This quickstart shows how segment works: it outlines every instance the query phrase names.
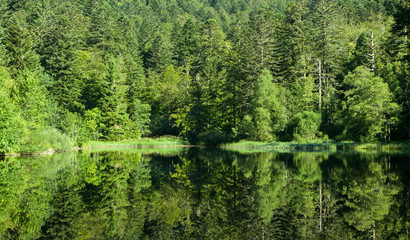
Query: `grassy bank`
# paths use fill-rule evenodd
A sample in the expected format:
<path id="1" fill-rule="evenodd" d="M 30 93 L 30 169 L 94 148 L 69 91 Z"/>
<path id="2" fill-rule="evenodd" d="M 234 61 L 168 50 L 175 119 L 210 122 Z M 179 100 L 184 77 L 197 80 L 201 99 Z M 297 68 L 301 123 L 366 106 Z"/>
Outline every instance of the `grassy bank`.
<path id="1" fill-rule="evenodd" d="M 115 142 L 93 141 L 89 142 L 82 147 L 88 149 L 94 149 L 98 148 L 99 149 L 126 148 L 167 148 L 188 146 L 189 143 L 179 138 L 175 137 L 162 137 L 158 138 L 145 138 L 138 140 L 128 140 Z"/>
<path id="2" fill-rule="evenodd" d="M 226 144 L 221 145 L 221 148 L 226 149 L 250 149 L 273 150 L 313 150 L 317 151 L 322 150 L 336 150 L 336 144 L 331 142 L 325 143 L 308 143 L 286 142 L 269 142 L 244 141 Z"/>
<path id="3" fill-rule="evenodd" d="M 234 143 L 224 144 L 220 146 L 223 149 L 249 149 L 272 150 L 297 150 L 320 151 L 325 151 L 348 150 L 378 150 L 382 151 L 389 150 L 410 150 L 410 142 L 399 142 L 381 143 L 383 142 L 375 143 L 366 143 L 344 142 L 310 142 L 306 143 L 294 142 L 266 142 L 244 141 Z"/>
<path id="4" fill-rule="evenodd" d="M 42 141 L 37 141 L 32 143 L 30 142 L 23 146 L 20 151 L 6 152 L 0 152 L 0 156 L 34 156 L 51 155 L 56 152 L 62 152 L 73 151 L 83 149 L 96 149 L 100 150 L 121 149 L 157 149 L 174 148 L 188 146 L 189 143 L 179 138 L 175 137 L 146 138 L 138 140 L 128 140 L 115 142 L 101 141 L 91 141 L 85 144 L 80 148 L 74 146 L 70 140 L 71 139 L 62 139 L 53 137 L 51 138 L 41 136 L 37 137 Z"/>
<path id="5" fill-rule="evenodd" d="M 337 146 L 338 150 L 410 150 L 410 141 L 406 141 L 408 142 L 391 142 L 385 143 L 387 142 L 369 143 L 363 143 L 347 142 L 343 142 L 337 143 Z"/>

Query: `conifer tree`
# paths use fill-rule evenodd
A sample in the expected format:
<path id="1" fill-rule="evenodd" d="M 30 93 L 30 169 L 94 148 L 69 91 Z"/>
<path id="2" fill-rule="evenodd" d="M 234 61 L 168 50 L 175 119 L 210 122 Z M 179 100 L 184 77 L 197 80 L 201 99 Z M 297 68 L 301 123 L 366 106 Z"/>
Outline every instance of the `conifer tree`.
<path id="1" fill-rule="evenodd" d="M 12 77 L 15 77 L 24 70 L 38 72 L 40 67 L 39 60 L 38 56 L 34 50 L 34 44 L 33 39 L 29 31 L 25 25 L 25 22 L 20 19 L 21 15 L 15 15 L 7 20 L 7 26 L 4 33 L 3 43 L 6 49 L 8 58 L 8 65 L 10 68 Z"/>
<path id="2" fill-rule="evenodd" d="M 70 111 L 80 112 L 84 107 L 81 99 L 84 86 L 82 79 L 78 78 L 79 74 L 74 70 L 77 70 L 74 65 L 75 60 L 77 56 L 77 51 L 80 47 L 81 37 L 83 34 L 83 30 L 80 26 L 85 19 L 75 13 L 75 9 L 68 4 L 64 6 L 66 9 L 61 15 L 48 19 L 45 32 L 42 37 L 39 49 L 42 65 L 47 73 L 54 79 L 49 89 L 62 108 L 66 108 Z"/>

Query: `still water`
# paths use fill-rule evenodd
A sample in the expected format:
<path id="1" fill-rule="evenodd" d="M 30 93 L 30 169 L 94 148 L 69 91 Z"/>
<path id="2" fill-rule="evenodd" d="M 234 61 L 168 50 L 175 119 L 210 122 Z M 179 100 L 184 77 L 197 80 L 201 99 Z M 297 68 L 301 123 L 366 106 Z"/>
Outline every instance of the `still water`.
<path id="1" fill-rule="evenodd" d="M 182 151 L 172 150 L 151 151 L 141 150 L 122 150 L 58 154 L 46 157 L 20 158 L 10 158 L 0 161 L 0 239 L 409 239 L 410 217 L 409 204 L 410 196 L 410 153 L 352 152 L 293 152 L 283 153 L 267 152 L 251 153 L 191 148 Z"/>

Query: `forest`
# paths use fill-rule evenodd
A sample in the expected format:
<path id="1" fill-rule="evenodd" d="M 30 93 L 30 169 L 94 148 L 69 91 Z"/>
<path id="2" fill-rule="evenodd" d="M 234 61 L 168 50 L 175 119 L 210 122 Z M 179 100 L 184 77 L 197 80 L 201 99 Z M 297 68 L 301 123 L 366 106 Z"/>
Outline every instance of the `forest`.
<path id="1" fill-rule="evenodd" d="M 173 0 L 0 0 L 0 152 L 36 152 L 51 148 L 59 150 L 82 145 L 89 141 L 115 141 L 145 137 L 177 136 L 196 144 L 215 144 L 245 139 L 259 141 L 355 141 L 362 142 L 410 140 L 410 80 L 408 31 L 410 18 L 410 2 L 405 0 Z"/>

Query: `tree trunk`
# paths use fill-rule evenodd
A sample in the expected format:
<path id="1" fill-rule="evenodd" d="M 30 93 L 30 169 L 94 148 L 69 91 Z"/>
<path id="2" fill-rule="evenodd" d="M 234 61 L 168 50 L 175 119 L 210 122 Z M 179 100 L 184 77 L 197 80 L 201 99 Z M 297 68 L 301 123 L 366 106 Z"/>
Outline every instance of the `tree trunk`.
<path id="1" fill-rule="evenodd" d="M 322 212 L 323 214 L 323 207 L 322 194 L 323 196 L 322 191 L 322 180 L 320 180 L 319 191 L 319 232 L 322 232 L 322 226 L 323 222 L 322 222 L 323 217 Z"/>
<path id="2" fill-rule="evenodd" d="M 370 55 L 371 59 L 370 58 L 371 64 L 371 72 L 374 72 L 375 66 L 375 52 L 374 37 L 372 29 L 370 32 L 371 33 L 371 37 L 370 50 L 371 51 Z"/>
<path id="3" fill-rule="evenodd" d="M 318 64 L 319 64 L 318 68 L 319 80 L 319 90 L 318 88 L 319 94 L 319 110 L 323 109 L 322 108 L 322 75 L 321 62 L 322 61 L 318 60 Z"/>

